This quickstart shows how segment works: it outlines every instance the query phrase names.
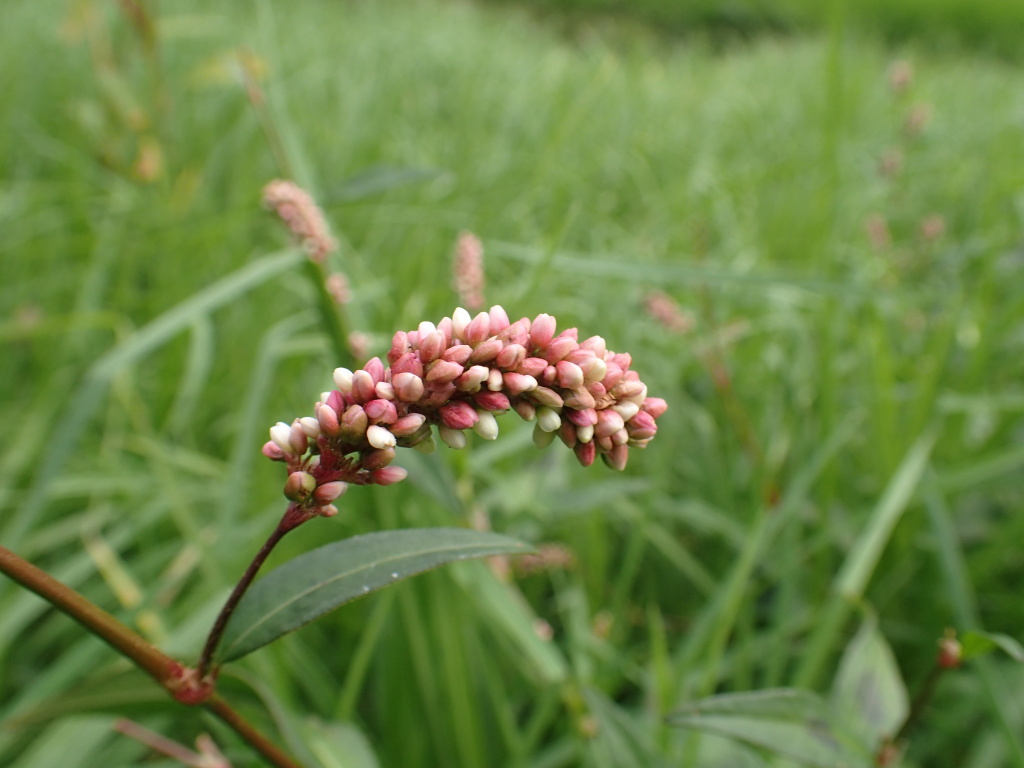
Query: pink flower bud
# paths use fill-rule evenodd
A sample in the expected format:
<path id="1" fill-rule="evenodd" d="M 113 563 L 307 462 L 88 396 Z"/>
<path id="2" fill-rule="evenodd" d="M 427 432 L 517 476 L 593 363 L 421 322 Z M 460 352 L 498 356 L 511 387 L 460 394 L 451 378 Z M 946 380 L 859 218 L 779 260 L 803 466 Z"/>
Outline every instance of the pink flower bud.
<path id="1" fill-rule="evenodd" d="M 357 402 L 362 403 L 376 396 L 375 389 L 376 382 L 368 371 L 362 369 L 354 372 L 352 382 L 352 390 L 351 395 Z"/>
<path id="2" fill-rule="evenodd" d="M 482 438 L 488 440 L 493 440 L 497 438 L 499 431 L 497 421 L 492 413 L 487 411 L 480 411 L 478 414 L 478 420 L 473 426 L 474 431 Z"/>
<path id="3" fill-rule="evenodd" d="M 574 445 L 573 449 L 579 463 L 584 467 L 592 466 L 597 454 L 596 445 L 592 442 L 578 442 Z"/>
<path id="4" fill-rule="evenodd" d="M 461 430 L 470 428 L 479 418 L 477 411 L 469 404 L 463 401 L 457 400 L 452 401 L 441 407 L 439 413 L 444 425 L 452 429 Z"/>
<path id="5" fill-rule="evenodd" d="M 342 495 L 348 490 L 348 484 L 341 481 L 336 481 L 323 484 L 317 487 L 313 494 L 313 499 L 321 505 L 327 505 L 334 501 Z"/>
<path id="6" fill-rule="evenodd" d="M 522 345 L 516 344 L 509 344 L 500 351 L 494 362 L 500 367 L 507 370 L 516 370 L 526 357 L 526 349 Z"/>
<path id="7" fill-rule="evenodd" d="M 500 340 L 495 338 L 490 338 L 477 345 L 470 357 L 469 362 L 475 364 L 487 363 L 495 359 L 504 347 L 504 343 Z"/>
<path id="8" fill-rule="evenodd" d="M 537 407 L 537 426 L 542 430 L 546 432 L 555 432 L 561 427 L 561 418 L 558 412 L 544 406 Z"/>
<path id="9" fill-rule="evenodd" d="M 621 415 L 624 421 L 629 422 L 636 414 L 640 412 L 640 405 L 634 402 L 628 401 L 621 401 L 612 406 L 613 410 L 614 410 Z"/>
<path id="10" fill-rule="evenodd" d="M 462 365 L 444 360 L 438 359 L 428 365 L 425 380 L 426 384 L 432 386 L 448 384 L 454 382 L 465 370 Z"/>
<path id="11" fill-rule="evenodd" d="M 372 422 L 377 423 L 390 424 L 397 420 L 397 411 L 393 402 L 382 399 L 375 399 L 367 402 L 363 407 L 368 417 Z"/>
<path id="12" fill-rule="evenodd" d="M 464 332 L 464 339 L 466 343 L 475 346 L 479 344 L 492 335 L 489 314 L 481 311 L 473 319 L 466 328 Z"/>
<path id="13" fill-rule="evenodd" d="M 426 391 L 424 397 L 416 404 L 420 407 L 425 408 L 439 408 L 450 400 L 456 395 L 458 391 L 453 383 L 439 385 L 433 385 Z"/>
<path id="14" fill-rule="evenodd" d="M 636 380 L 629 380 L 623 379 L 613 388 L 609 390 L 609 394 L 619 400 L 629 400 L 635 398 L 640 398 L 640 403 L 645 396 L 647 388 L 642 381 Z"/>
<path id="15" fill-rule="evenodd" d="M 381 360 L 376 357 L 372 357 L 362 368 L 371 376 L 374 386 L 385 379 L 385 368 Z"/>
<path id="16" fill-rule="evenodd" d="M 605 363 L 607 371 L 605 377 L 599 382 L 609 391 L 617 385 L 624 375 L 623 369 L 616 363 L 609 361 Z"/>
<path id="17" fill-rule="evenodd" d="M 547 447 L 553 442 L 557 428 L 554 430 L 546 430 L 542 428 L 539 420 L 535 426 L 532 435 L 532 439 L 535 446 L 542 449 Z"/>
<path id="18" fill-rule="evenodd" d="M 606 437 L 610 436 L 624 428 L 624 421 L 618 413 L 610 409 L 605 409 L 597 412 L 598 421 L 595 427 L 595 434 L 599 437 Z"/>
<path id="19" fill-rule="evenodd" d="M 467 344 L 458 344 L 445 349 L 441 356 L 444 360 L 456 363 L 460 365 L 465 365 L 468 361 L 474 349 Z"/>
<path id="20" fill-rule="evenodd" d="M 541 375 L 537 377 L 540 382 L 545 385 L 551 387 L 556 385 L 557 381 L 557 371 L 554 365 L 547 365 Z"/>
<path id="21" fill-rule="evenodd" d="M 561 360 L 568 354 L 578 348 L 578 342 L 569 336 L 559 336 L 554 339 L 546 346 L 541 351 L 540 356 L 544 358 L 549 364 L 554 364 Z"/>
<path id="22" fill-rule="evenodd" d="M 452 315 L 452 328 L 454 337 L 465 341 L 465 331 L 472 319 L 468 311 L 462 307 L 457 307 Z"/>
<path id="23" fill-rule="evenodd" d="M 426 364 L 438 359 L 445 348 L 443 334 L 435 330 L 435 331 L 424 336 L 421 333 L 419 348 L 419 356 L 421 361 Z"/>
<path id="24" fill-rule="evenodd" d="M 581 410 L 575 410 L 569 409 L 564 412 L 567 419 L 577 426 L 593 426 L 597 424 L 598 418 L 597 411 L 592 408 Z"/>
<path id="25" fill-rule="evenodd" d="M 537 389 L 538 385 L 537 380 L 531 376 L 528 376 L 516 373 L 503 373 L 502 378 L 504 383 L 504 387 L 510 395 L 514 396 Z"/>
<path id="26" fill-rule="evenodd" d="M 480 391 L 473 395 L 474 404 L 480 409 L 487 411 L 507 411 L 511 406 L 509 399 L 503 392 Z"/>
<path id="27" fill-rule="evenodd" d="M 439 436 L 443 442 L 453 449 L 460 450 L 466 447 L 467 443 L 466 435 L 463 431 L 440 425 L 438 429 Z"/>
<path id="28" fill-rule="evenodd" d="M 397 437 L 406 437 L 414 434 L 422 427 L 427 418 L 422 414 L 416 413 L 411 413 L 399 419 L 389 427 L 391 432 Z"/>
<path id="29" fill-rule="evenodd" d="M 270 437 L 272 442 L 285 454 L 290 454 L 294 452 L 292 448 L 290 440 L 291 434 L 291 425 L 281 422 L 277 422 L 274 426 L 270 428 Z"/>
<path id="30" fill-rule="evenodd" d="M 477 392 L 487 380 L 491 370 L 485 366 L 475 365 L 465 371 L 455 382 L 457 389 L 463 392 Z"/>
<path id="31" fill-rule="evenodd" d="M 562 442 L 569 448 L 573 448 L 577 442 L 576 428 L 573 424 L 563 421 L 560 425 L 558 432 L 558 435 Z"/>
<path id="32" fill-rule="evenodd" d="M 659 418 L 667 409 L 667 404 L 665 400 L 661 398 L 647 397 L 643 402 L 641 408 L 644 412 L 648 413 L 655 419 Z"/>
<path id="33" fill-rule="evenodd" d="M 366 438 L 372 447 L 380 450 L 392 448 L 396 445 L 396 439 L 394 435 L 384 427 L 377 425 L 370 425 L 366 431 Z"/>
<path id="34" fill-rule="evenodd" d="M 561 408 L 563 405 L 563 400 L 561 396 L 552 389 L 538 385 L 531 393 L 530 397 L 538 404 L 554 408 Z"/>
<path id="35" fill-rule="evenodd" d="M 392 344 L 387 356 L 389 363 L 393 365 L 400 357 L 410 351 L 408 336 L 405 332 L 400 331 L 395 333 L 392 340 Z"/>
<path id="36" fill-rule="evenodd" d="M 272 440 L 265 443 L 261 449 L 264 456 L 274 461 L 285 461 L 285 452 Z"/>
<path id="37" fill-rule="evenodd" d="M 617 353 L 612 356 L 612 361 L 619 365 L 624 371 L 629 369 L 632 362 L 631 355 L 627 353 Z"/>
<path id="38" fill-rule="evenodd" d="M 314 439 L 320 435 L 320 426 L 318 420 L 312 417 L 304 417 L 299 420 L 300 427 L 306 436 Z"/>
<path id="39" fill-rule="evenodd" d="M 592 394 L 585 388 L 572 390 L 568 395 L 563 396 L 565 406 L 577 410 L 583 410 L 594 409 L 596 406 L 596 400 Z"/>
<path id="40" fill-rule="evenodd" d="M 444 341 L 444 347 L 447 348 L 451 346 L 453 339 L 453 324 L 451 318 L 445 316 L 438 324 L 437 328 L 438 332 L 442 334 Z"/>
<path id="41" fill-rule="evenodd" d="M 611 439 L 613 446 L 629 444 L 629 435 L 627 430 L 624 428 L 611 435 Z"/>
<path id="42" fill-rule="evenodd" d="M 657 425 L 654 418 L 648 413 L 641 411 L 626 423 L 626 428 L 628 432 L 630 440 L 642 440 L 651 438 L 657 433 Z"/>
<path id="43" fill-rule="evenodd" d="M 327 398 L 322 402 L 334 409 L 336 413 L 343 413 L 347 405 L 344 395 L 339 390 L 334 390 L 329 393 Z"/>
<path id="44" fill-rule="evenodd" d="M 387 486 L 395 484 L 405 479 L 408 475 L 407 470 L 396 466 L 387 466 L 370 472 L 370 478 L 373 484 Z"/>
<path id="45" fill-rule="evenodd" d="M 299 456 L 304 455 L 308 448 L 308 438 L 303 429 L 300 421 L 296 420 L 291 426 L 290 430 L 289 441 L 291 448 L 291 452 Z"/>
<path id="46" fill-rule="evenodd" d="M 489 370 L 486 387 L 490 391 L 501 391 L 505 385 L 502 370 L 495 368 Z"/>
<path id="47" fill-rule="evenodd" d="M 284 489 L 284 495 L 289 499 L 293 501 L 301 501 L 306 499 L 313 492 L 316 487 L 316 481 L 313 476 L 305 472 L 298 471 L 290 473 L 286 482 Z"/>
<path id="48" fill-rule="evenodd" d="M 322 517 L 329 518 L 337 515 L 339 512 L 338 508 L 332 504 L 328 504 L 320 507 L 315 512 Z"/>
<path id="49" fill-rule="evenodd" d="M 359 405 L 351 405 L 342 415 L 340 421 L 340 436 L 348 442 L 355 444 L 360 442 L 364 439 L 367 428 L 369 424 L 369 420 L 363 408 Z"/>
<path id="50" fill-rule="evenodd" d="M 424 372 L 424 367 L 416 353 L 411 352 L 403 355 L 392 365 L 392 379 L 395 374 L 408 372 L 420 377 L 422 377 Z"/>
<path id="51" fill-rule="evenodd" d="M 536 406 L 533 404 L 525 400 L 520 400 L 513 406 L 518 415 L 525 421 L 533 421 L 536 417 Z"/>
<path id="52" fill-rule="evenodd" d="M 573 390 L 582 388 L 584 381 L 584 377 L 582 369 L 574 363 L 563 361 L 557 362 L 556 369 L 558 386 L 565 389 L 569 389 Z"/>
<path id="53" fill-rule="evenodd" d="M 599 336 L 593 336 L 580 342 L 580 348 L 593 351 L 596 356 L 603 360 L 607 352 L 605 340 Z"/>
<path id="54" fill-rule="evenodd" d="M 548 365 L 547 361 L 539 357 L 526 357 L 516 370 L 516 372 L 525 375 L 536 377 L 542 374 Z"/>
<path id="55" fill-rule="evenodd" d="M 376 470 L 387 466 L 394 460 L 396 453 L 395 448 L 389 447 L 389 448 L 367 451 L 362 454 L 360 464 L 361 468 L 365 470 Z"/>
<path id="56" fill-rule="evenodd" d="M 353 372 L 346 368 L 336 368 L 333 373 L 333 380 L 338 390 L 345 394 L 351 391 L 352 387 L 352 382 Z"/>
<path id="57" fill-rule="evenodd" d="M 509 319 L 504 309 L 499 305 L 495 305 L 490 308 L 489 314 L 490 322 L 490 332 L 493 334 L 498 334 L 508 327 L 510 323 Z"/>
<path id="58" fill-rule="evenodd" d="M 546 314 L 539 314 L 532 322 L 530 330 L 530 340 L 534 348 L 542 348 L 548 345 L 554 336 L 556 328 L 556 321 L 554 317 Z"/>
<path id="59" fill-rule="evenodd" d="M 602 454 L 602 458 L 609 467 L 616 470 L 621 471 L 625 469 L 628 459 L 628 446 L 624 445 L 615 445 L 610 452 Z"/>
<path id="60" fill-rule="evenodd" d="M 393 374 L 392 383 L 397 398 L 404 402 L 409 403 L 418 401 L 424 394 L 424 383 L 420 376 L 410 372 L 402 372 L 404 373 Z"/>
<path id="61" fill-rule="evenodd" d="M 525 347 L 532 346 L 530 339 L 530 320 L 523 318 L 513 323 L 497 334 L 497 338 L 502 341 L 509 344 L 518 344 Z"/>

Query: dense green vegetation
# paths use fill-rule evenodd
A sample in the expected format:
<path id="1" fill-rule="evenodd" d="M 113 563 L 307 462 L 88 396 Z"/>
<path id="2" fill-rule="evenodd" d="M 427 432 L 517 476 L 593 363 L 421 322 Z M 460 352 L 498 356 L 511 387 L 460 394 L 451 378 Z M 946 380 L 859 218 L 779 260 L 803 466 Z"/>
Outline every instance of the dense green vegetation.
<path id="1" fill-rule="evenodd" d="M 288 174 L 316 192 L 344 246 L 335 266 L 350 277 L 352 321 L 381 355 L 394 332 L 453 311 L 449 256 L 458 231 L 474 230 L 486 245 L 487 298 L 517 316 L 548 312 L 630 354 L 652 392 L 671 403 L 656 440 L 620 475 L 598 466 L 583 470 L 560 445 L 536 453 L 527 427 L 506 415 L 498 442 L 401 458 L 412 477 L 400 486 L 352 490 L 339 516 L 300 528 L 270 563 L 361 531 L 478 523 L 562 553 L 548 569 L 501 578 L 479 563 L 428 574 L 352 605 L 229 668 L 222 682 L 247 713 L 317 765 L 373 765 L 357 756 L 369 743 L 384 767 L 784 765 L 761 753 L 666 725 L 665 715 L 709 694 L 795 685 L 828 692 L 842 652 L 863 622 L 875 617 L 912 692 L 928 672 L 944 628 L 982 628 L 1024 638 L 1024 515 L 1024 243 L 1024 73 L 992 58 L 849 38 L 836 26 L 828 36 L 756 39 L 722 53 L 702 43 L 585 26 L 570 40 L 519 9 L 440 0 L 229 4 L 163 3 L 153 27 L 110 4 L 7 1 L 0 32 L 0 260 L 0 410 L 8 437 L 0 451 L 0 543 L 42 565 L 181 658 L 193 659 L 225 594 L 283 509 L 280 470 L 258 454 L 270 424 L 307 412 L 335 368 L 296 250 L 258 204 L 262 185 Z M 210 729 L 240 768 L 258 763 L 229 733 L 174 703 L 100 643 L 34 597 L 0 578 L 0 763 L 18 768 L 164 765 L 110 726 L 124 715 L 186 743 Z M 1019 666 L 992 657 L 946 675 L 906 754 L 905 766 L 1024 766 Z M 688 322 L 669 330 L 644 311 L 653 290 L 676 301 Z M 262 125 L 239 80 L 263 89 L 271 121 Z"/>

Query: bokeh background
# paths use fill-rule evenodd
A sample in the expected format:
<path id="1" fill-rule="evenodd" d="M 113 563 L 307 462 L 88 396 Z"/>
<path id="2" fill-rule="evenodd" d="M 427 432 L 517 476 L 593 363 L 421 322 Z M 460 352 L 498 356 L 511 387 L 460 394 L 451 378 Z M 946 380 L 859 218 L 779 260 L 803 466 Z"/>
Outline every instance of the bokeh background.
<path id="1" fill-rule="evenodd" d="M 514 415 L 504 416 L 498 442 L 399 458 L 411 477 L 399 486 L 351 491 L 338 518 L 309 523 L 287 539 L 269 566 L 321 544 L 373 529 L 444 525 L 487 527 L 536 544 L 545 557 L 524 563 L 468 563 L 419 577 L 353 604 L 224 670 L 223 688 L 250 717 L 320 768 L 750 766 L 802 764 L 745 740 L 675 727 L 665 718 L 708 696 L 792 686 L 816 691 L 837 707 L 849 702 L 839 661 L 865 626 L 875 642 L 868 677 L 885 689 L 862 697 L 858 717 L 891 711 L 900 679 L 913 696 L 927 676 L 943 631 L 981 629 L 1024 638 L 1024 90 L 1022 5 L 1011 0 L 903 2 L 329 0 L 230 3 L 7 0 L 0 9 L 0 417 L 0 543 L 42 565 L 180 658 L 193 659 L 222 600 L 283 509 L 280 468 L 258 454 L 270 424 L 307 413 L 336 367 L 297 248 L 260 205 L 260 190 L 272 177 L 292 177 L 317 196 L 342 246 L 329 266 L 346 274 L 352 292 L 346 311 L 370 355 L 386 353 L 392 332 L 452 313 L 452 251 L 459 231 L 475 231 L 485 246 L 486 298 L 516 317 L 544 312 L 631 355 L 651 393 L 671 403 L 657 438 L 620 475 L 597 465 L 583 470 L 560 444 L 538 453 Z M 180 706 L 67 619 L 4 579 L 0 584 L 0 764 L 21 768 L 177 765 L 111 729 L 120 716 L 187 743 L 210 731 L 237 768 L 259 762 L 217 723 Z M 1010 657 L 991 656 L 944 675 L 900 762 L 906 766 L 1024 767 L 1024 673 Z"/>

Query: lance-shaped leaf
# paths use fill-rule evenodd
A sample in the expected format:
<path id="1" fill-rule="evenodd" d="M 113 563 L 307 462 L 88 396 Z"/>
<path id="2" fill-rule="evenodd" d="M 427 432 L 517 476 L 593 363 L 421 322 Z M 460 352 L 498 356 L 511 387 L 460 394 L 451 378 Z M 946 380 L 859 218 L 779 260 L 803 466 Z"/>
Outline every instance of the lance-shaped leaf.
<path id="1" fill-rule="evenodd" d="M 411 576 L 450 562 L 499 554 L 523 554 L 533 551 L 529 545 L 501 535 L 464 529 L 428 528 L 376 532 L 332 543 L 299 556 L 279 567 L 255 583 L 239 604 L 226 630 L 218 655 L 221 661 L 237 659 L 314 620 L 343 604 Z"/>

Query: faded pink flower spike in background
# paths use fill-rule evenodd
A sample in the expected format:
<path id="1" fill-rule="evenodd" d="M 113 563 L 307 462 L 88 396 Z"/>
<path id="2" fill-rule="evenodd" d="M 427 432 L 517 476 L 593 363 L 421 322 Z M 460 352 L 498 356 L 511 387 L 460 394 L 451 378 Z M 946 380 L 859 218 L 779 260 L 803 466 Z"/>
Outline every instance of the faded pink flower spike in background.
<path id="1" fill-rule="evenodd" d="M 327 255 L 337 249 L 337 243 L 331 235 L 323 213 L 310 194 L 292 181 L 278 179 L 270 182 L 263 188 L 263 201 L 265 206 L 275 212 L 292 232 L 306 250 L 311 260 L 322 264 L 326 259 Z"/>
<path id="2" fill-rule="evenodd" d="M 415 330 L 395 333 L 386 364 L 374 357 L 361 370 L 335 369 L 335 389 L 322 394 L 312 416 L 274 425 L 262 452 L 270 459 L 285 462 L 289 473 L 284 495 L 309 513 L 330 516 L 338 512 L 332 502 L 346 491 L 348 483 L 389 485 L 405 479 L 405 470 L 391 465 L 398 447 L 414 447 L 428 452 L 434 448 L 433 426 L 446 444 L 459 449 L 467 444 L 465 431 L 471 429 L 486 440 L 496 439 L 499 429 L 495 416 L 510 410 L 535 423 L 534 443 L 545 448 L 557 435 L 586 467 L 598 457 L 614 469 L 625 469 L 630 447 L 643 448 L 657 434 L 657 420 L 668 408 L 664 400 L 647 395 L 647 387 L 631 367 L 631 355 L 609 351 L 599 335 L 579 341 L 575 327 L 557 332 L 555 318 L 545 314 L 510 322 L 503 308 L 496 306 L 473 317 L 461 307 L 437 324 L 422 322 Z"/>
<path id="3" fill-rule="evenodd" d="M 453 263 L 453 285 L 462 304 L 470 310 L 480 310 L 485 304 L 484 292 L 485 280 L 483 262 L 483 246 L 478 237 L 471 232 L 465 231 L 459 234 L 456 245 Z"/>

